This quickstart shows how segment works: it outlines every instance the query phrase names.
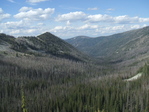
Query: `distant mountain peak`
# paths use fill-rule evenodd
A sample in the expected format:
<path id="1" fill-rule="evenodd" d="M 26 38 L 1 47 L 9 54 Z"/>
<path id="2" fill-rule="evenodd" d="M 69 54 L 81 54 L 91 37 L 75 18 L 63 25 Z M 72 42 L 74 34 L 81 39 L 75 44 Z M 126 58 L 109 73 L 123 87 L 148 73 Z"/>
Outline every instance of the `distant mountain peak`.
<path id="1" fill-rule="evenodd" d="M 37 37 L 45 36 L 50 37 L 58 37 L 49 32 L 45 32 L 45 33 L 38 35 Z"/>
<path id="2" fill-rule="evenodd" d="M 45 35 L 54 35 L 52 33 L 48 32 L 43 33 L 43 35 L 45 34 Z M 42 35 L 42 34 L 41 35 Z"/>

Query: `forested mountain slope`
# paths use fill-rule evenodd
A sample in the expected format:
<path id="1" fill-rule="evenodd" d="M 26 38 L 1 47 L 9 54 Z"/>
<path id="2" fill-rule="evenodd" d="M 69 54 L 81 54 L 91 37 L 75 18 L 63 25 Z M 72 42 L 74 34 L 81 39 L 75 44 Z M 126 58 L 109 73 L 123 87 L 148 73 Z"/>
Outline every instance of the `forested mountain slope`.
<path id="1" fill-rule="evenodd" d="M 64 41 L 61 39 L 50 33 L 46 32 L 46 33 L 40 35 L 36 37 L 21 37 L 15 38 L 15 37 L 4 34 L 0 34 L 0 47 L 1 55 L 2 55 L 4 51 L 5 55 L 7 53 L 9 53 L 10 56 L 10 52 L 8 51 L 11 51 L 11 55 L 15 55 L 16 53 L 22 55 L 26 54 L 35 55 L 48 55 L 53 56 L 70 59 L 78 61 L 84 61 L 90 59 L 82 53 L 80 52 L 69 44 Z"/>
<path id="2" fill-rule="evenodd" d="M 139 69 L 133 69 L 129 66 L 129 70 L 122 71 L 119 69 L 114 69 L 117 67 L 116 64 L 105 64 L 103 63 L 98 65 L 89 61 L 87 56 L 85 56 L 73 47 L 50 33 L 45 33 L 35 37 L 23 37 L 15 38 L 11 36 L 4 34 L 0 34 L 0 100 L 0 112 L 148 112 L 149 110 L 149 91 L 148 93 L 149 67 L 147 63 L 145 66 Z M 142 73 L 142 75 L 139 79 L 129 82 L 123 81 L 133 76 L 137 73 Z M 91 38 L 83 37 L 82 40 L 83 41 Z"/>
<path id="3" fill-rule="evenodd" d="M 70 89 L 77 85 L 86 83 L 93 79 L 104 75 L 100 70 L 105 71 L 106 68 L 99 66 L 94 65 L 88 61 L 88 57 L 84 55 L 69 44 L 55 36 L 49 33 L 45 33 L 35 37 L 23 37 L 15 38 L 11 36 L 4 34 L 0 34 L 0 112 L 57 112 L 59 111 L 64 112 L 71 111 L 67 107 L 63 106 L 63 98 L 68 96 L 72 93 Z"/>
<path id="4" fill-rule="evenodd" d="M 149 66 L 145 65 L 145 66 L 141 68 L 139 72 L 143 73 L 143 76 L 137 80 L 130 82 L 122 81 L 128 77 L 123 77 L 119 72 L 119 76 L 112 75 L 112 71 L 109 71 L 109 69 L 102 68 L 98 66 L 73 61 L 66 59 L 59 58 L 39 57 L 4 57 L 0 59 L 0 112 L 20 112 L 24 111 L 31 112 L 101 112 L 99 111 L 106 112 L 149 112 L 149 94 L 148 90 L 149 70 Z"/>
<path id="5" fill-rule="evenodd" d="M 94 57 L 99 58 L 97 57 L 102 57 L 110 60 L 116 62 L 126 61 L 129 60 L 133 61 L 134 60 L 138 61 L 141 60 L 148 59 L 149 55 L 149 27 L 145 27 L 143 28 L 129 31 L 112 35 L 93 38 L 87 38 L 77 37 L 66 40 L 67 42 L 71 44 L 78 49 L 87 54 Z"/>

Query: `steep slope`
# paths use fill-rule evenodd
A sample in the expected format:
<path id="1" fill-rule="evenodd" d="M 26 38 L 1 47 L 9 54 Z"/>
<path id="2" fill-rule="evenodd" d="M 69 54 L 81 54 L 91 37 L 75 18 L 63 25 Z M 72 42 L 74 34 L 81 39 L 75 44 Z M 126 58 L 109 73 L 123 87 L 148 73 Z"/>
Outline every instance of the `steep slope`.
<path id="1" fill-rule="evenodd" d="M 69 44 L 64 41 L 61 39 L 50 33 L 46 32 L 46 33 L 40 35 L 36 37 L 24 37 L 14 38 L 14 37 L 3 34 L 0 34 L 0 41 L 1 51 L 10 51 L 14 52 L 14 54 L 18 52 L 18 53 L 27 54 L 47 56 L 49 55 L 51 56 L 55 56 L 57 57 L 70 59 L 78 61 L 84 61 L 88 59 L 89 58 L 77 50 Z"/>
<path id="2" fill-rule="evenodd" d="M 0 36 L 0 55 L 7 54 L 8 51 L 10 54 L 16 51 L 13 50 L 13 46 L 16 46 L 17 43 L 15 42 L 15 38 L 12 36 L 1 33 Z"/>
<path id="3" fill-rule="evenodd" d="M 98 42 L 94 41 L 94 39 L 89 37 L 83 36 L 79 36 L 69 39 L 67 39 L 66 42 L 70 43 L 72 45 L 82 51 L 88 54 L 90 54 L 89 51 L 93 45 L 97 43 Z"/>
<path id="4" fill-rule="evenodd" d="M 102 57 L 112 59 L 110 60 L 120 61 L 134 59 L 140 60 L 148 58 L 149 54 L 149 50 L 148 52 L 149 46 L 149 27 L 146 27 L 139 29 L 125 32 L 108 36 L 104 36 L 95 38 L 84 38 L 82 41 L 82 38 L 80 38 L 74 39 L 74 38 L 66 40 L 66 41 L 74 46 L 80 50 L 92 56 L 97 57 Z M 79 44 L 76 44 L 77 43 Z"/>

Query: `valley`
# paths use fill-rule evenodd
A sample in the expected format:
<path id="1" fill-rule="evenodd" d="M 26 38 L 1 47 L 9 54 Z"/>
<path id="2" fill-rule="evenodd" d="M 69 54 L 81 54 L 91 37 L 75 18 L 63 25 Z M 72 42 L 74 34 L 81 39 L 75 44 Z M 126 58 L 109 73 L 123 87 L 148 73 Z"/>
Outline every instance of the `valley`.
<path id="1" fill-rule="evenodd" d="M 122 64 L 123 66 L 125 61 L 126 66 L 128 66 L 135 62 L 140 63 L 148 59 L 149 51 L 148 52 L 149 46 L 149 42 L 148 44 L 149 38 L 149 27 L 144 27 L 144 28 L 133 30 L 121 33 L 115 34 L 108 36 L 104 36 L 92 38 L 88 37 L 89 38 L 76 37 L 69 39 L 65 40 L 69 43 L 81 51 L 87 54 L 96 58 L 99 58 L 108 60 L 109 62 L 116 63 L 114 62 L 124 63 Z"/>
<path id="2" fill-rule="evenodd" d="M 16 38 L 6 34 L 0 34 L 0 106 L 0 111 L 3 112 L 149 112 L 149 82 L 148 84 L 149 77 L 149 64 L 148 66 L 149 54 L 149 27 L 145 27 L 140 29 L 125 32 L 108 36 L 104 36 L 93 38 L 85 36 L 80 36 L 66 40 L 63 40 L 56 36 L 48 32 L 33 37 L 29 36 L 25 36 Z"/>

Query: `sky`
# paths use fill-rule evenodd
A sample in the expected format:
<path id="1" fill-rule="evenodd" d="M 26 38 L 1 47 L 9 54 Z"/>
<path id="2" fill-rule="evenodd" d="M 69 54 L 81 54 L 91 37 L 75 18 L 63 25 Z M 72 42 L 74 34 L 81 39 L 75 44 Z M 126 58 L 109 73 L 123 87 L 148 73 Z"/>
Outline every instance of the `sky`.
<path id="1" fill-rule="evenodd" d="M 104 36 L 136 29 L 144 27 L 149 25 L 149 12 L 148 14 L 149 9 L 148 4 L 149 4 L 149 0 L 0 0 L 0 33 L 3 33 L 17 37 L 22 36 L 36 36 L 46 32 L 49 32 L 63 39 L 71 38 L 76 36 L 80 36 L 80 35 L 93 37 Z"/>

